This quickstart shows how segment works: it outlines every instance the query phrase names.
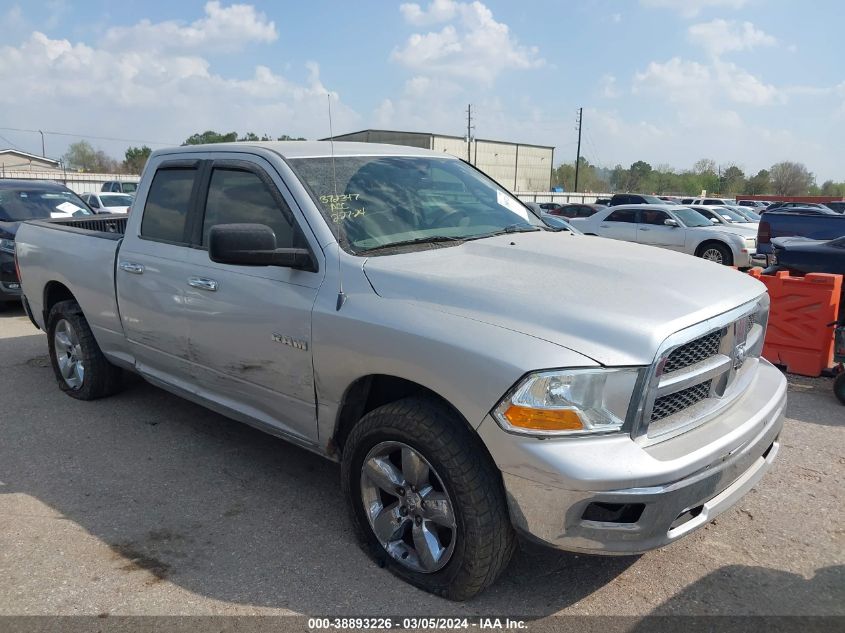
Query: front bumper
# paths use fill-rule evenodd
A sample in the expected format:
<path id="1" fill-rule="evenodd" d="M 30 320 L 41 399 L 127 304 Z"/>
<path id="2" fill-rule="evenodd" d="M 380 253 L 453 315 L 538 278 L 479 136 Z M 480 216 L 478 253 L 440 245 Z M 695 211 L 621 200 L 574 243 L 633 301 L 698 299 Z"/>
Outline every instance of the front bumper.
<path id="1" fill-rule="evenodd" d="M 700 527 L 735 503 L 756 484 L 772 463 L 779 449 L 778 437 L 783 424 L 786 401 L 786 381 L 782 374 L 767 362 L 761 360 L 758 373 L 747 392 L 712 421 L 675 438 L 646 446 L 626 436 L 543 440 L 509 435 L 488 417 L 478 430 L 502 473 L 512 521 L 517 530 L 542 543 L 564 550 L 611 554 L 633 554 L 664 546 Z"/>
<path id="2" fill-rule="evenodd" d="M 0 251 L 0 302 L 20 300 L 22 292 L 20 283 L 17 277 L 14 265 L 14 256 L 4 251 Z"/>

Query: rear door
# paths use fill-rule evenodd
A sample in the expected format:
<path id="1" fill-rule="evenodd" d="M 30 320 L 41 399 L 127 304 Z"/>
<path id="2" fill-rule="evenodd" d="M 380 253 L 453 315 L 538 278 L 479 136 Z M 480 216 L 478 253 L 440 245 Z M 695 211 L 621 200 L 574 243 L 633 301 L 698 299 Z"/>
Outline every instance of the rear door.
<path id="1" fill-rule="evenodd" d="M 244 266 L 214 263 L 209 259 L 207 248 L 209 230 L 217 224 L 254 223 L 270 226 L 276 235 L 278 247 L 307 247 L 320 259 L 322 253 L 279 175 L 267 161 L 258 157 L 245 158 L 242 154 L 235 158 L 222 157 L 209 164 L 193 235 L 194 246 L 187 255 L 189 266 L 182 280 L 188 324 L 191 359 L 195 368 L 197 386 L 204 397 L 267 427 L 309 442 L 316 441 L 315 393 L 313 377 L 311 339 L 311 312 L 323 274 L 323 266 L 318 273 L 273 266 Z"/>
<path id="2" fill-rule="evenodd" d="M 636 241 L 637 227 L 637 210 L 631 209 L 616 209 L 609 214 L 606 218 L 597 224 L 597 232 L 600 236 L 627 241 Z"/>
<path id="3" fill-rule="evenodd" d="M 152 378 L 179 385 L 188 371 L 188 345 L 185 300 L 186 255 L 189 250 L 188 216 L 197 194 L 200 161 L 178 160 L 158 164 L 143 204 L 143 212 L 139 233 L 126 236 L 119 250 L 116 274 L 117 295 L 124 332 L 139 371 Z"/>
<path id="4" fill-rule="evenodd" d="M 679 250 L 683 249 L 685 241 L 685 228 L 678 226 L 665 226 L 665 220 L 671 219 L 670 215 L 665 211 L 649 209 L 642 209 L 639 213 L 639 221 L 637 225 L 637 239 L 639 243 Z"/>

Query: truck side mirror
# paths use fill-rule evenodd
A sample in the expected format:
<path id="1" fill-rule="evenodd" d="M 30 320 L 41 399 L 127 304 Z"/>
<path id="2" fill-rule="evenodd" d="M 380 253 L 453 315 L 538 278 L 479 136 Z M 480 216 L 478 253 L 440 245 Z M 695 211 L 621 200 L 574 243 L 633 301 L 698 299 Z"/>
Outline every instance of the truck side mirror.
<path id="1" fill-rule="evenodd" d="M 664 220 L 664 225 L 673 227 L 677 228 L 679 225 L 678 221 L 672 218 L 669 218 Z"/>
<path id="2" fill-rule="evenodd" d="M 316 266 L 309 250 L 302 248 L 276 248 L 276 235 L 269 226 L 258 224 L 221 224 L 212 227 L 209 233 L 209 258 L 216 263 L 251 266 L 276 266 L 316 272 Z"/>

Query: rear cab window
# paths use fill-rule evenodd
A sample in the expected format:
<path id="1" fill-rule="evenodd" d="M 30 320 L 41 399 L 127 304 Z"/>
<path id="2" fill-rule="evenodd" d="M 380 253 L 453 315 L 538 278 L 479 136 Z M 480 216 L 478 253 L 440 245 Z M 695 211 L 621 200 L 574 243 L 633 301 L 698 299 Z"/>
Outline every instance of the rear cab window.
<path id="1" fill-rule="evenodd" d="M 191 198 L 198 171 L 196 166 L 181 166 L 177 167 L 161 166 L 154 176 L 145 203 L 140 234 L 144 239 L 184 245 L 187 241 L 185 231 Z"/>

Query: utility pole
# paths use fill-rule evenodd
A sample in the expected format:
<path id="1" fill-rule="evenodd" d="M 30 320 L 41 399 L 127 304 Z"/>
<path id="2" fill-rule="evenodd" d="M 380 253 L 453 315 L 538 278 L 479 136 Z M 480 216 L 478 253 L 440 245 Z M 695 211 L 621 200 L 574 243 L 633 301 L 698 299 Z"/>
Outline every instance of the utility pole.
<path id="1" fill-rule="evenodd" d="M 579 108 L 578 113 L 577 126 L 578 136 L 577 151 L 575 171 L 575 175 L 574 192 L 578 192 L 578 185 L 580 161 L 581 134 L 582 126 L 583 108 Z"/>
<path id="2" fill-rule="evenodd" d="M 46 157 L 45 148 L 44 134 L 43 131 L 39 130 L 40 135 L 41 133 L 42 151 L 42 157 Z"/>
<path id="3" fill-rule="evenodd" d="M 472 121 L 472 117 L 471 104 L 468 104 L 467 113 L 467 136 L 466 134 L 467 141 L 467 162 L 471 162 L 471 156 L 472 128 L 473 130 Z"/>

